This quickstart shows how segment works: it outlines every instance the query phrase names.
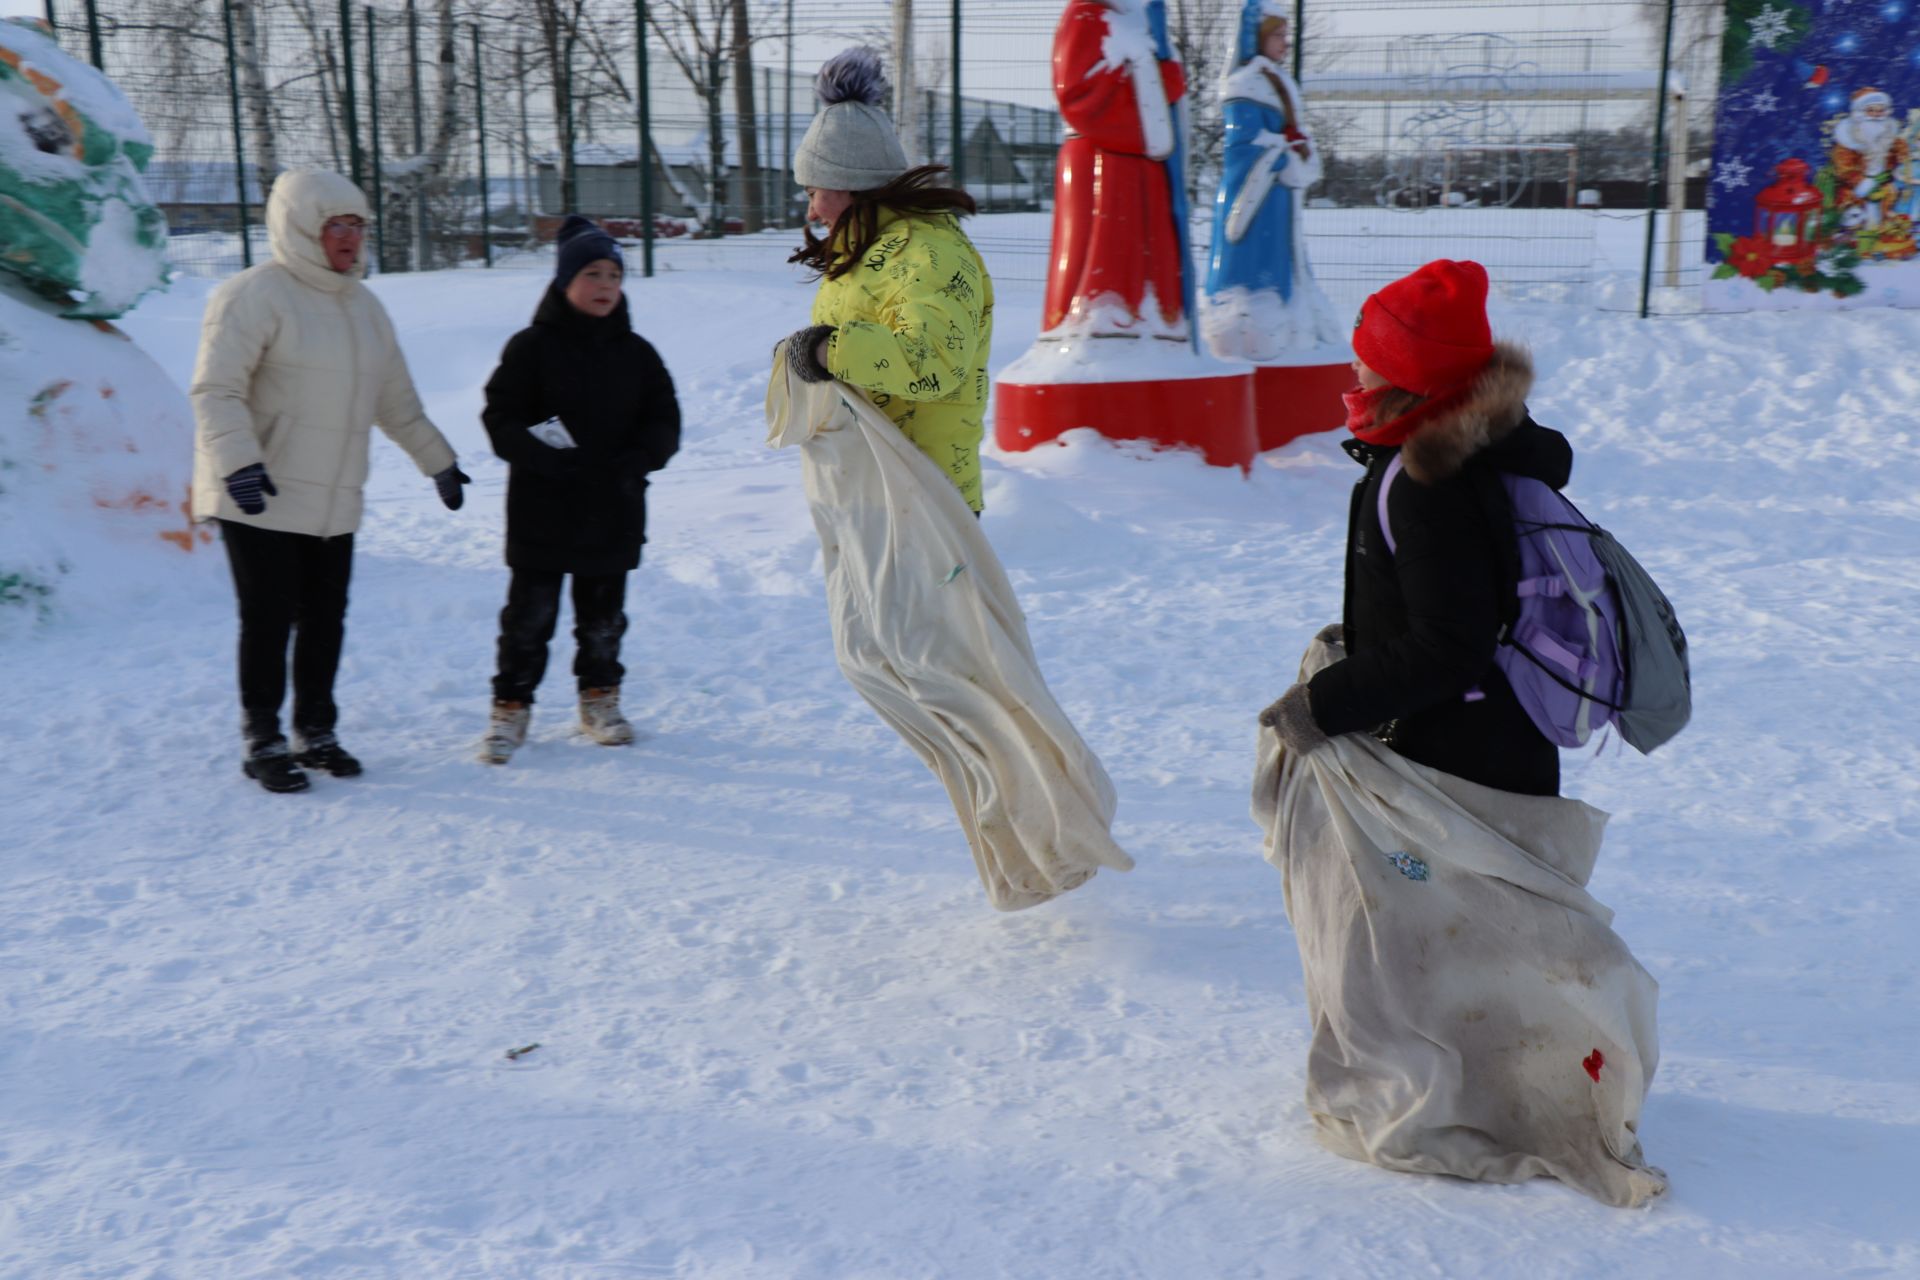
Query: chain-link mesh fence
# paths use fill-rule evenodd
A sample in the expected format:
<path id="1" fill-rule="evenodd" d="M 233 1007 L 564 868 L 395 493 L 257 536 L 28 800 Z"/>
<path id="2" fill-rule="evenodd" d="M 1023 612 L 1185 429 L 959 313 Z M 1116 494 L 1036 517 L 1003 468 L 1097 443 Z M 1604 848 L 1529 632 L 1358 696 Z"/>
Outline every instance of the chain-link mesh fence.
<path id="1" fill-rule="evenodd" d="M 158 146 L 149 184 L 171 220 L 174 262 L 184 271 L 221 275 L 264 257 L 263 194 L 284 167 L 319 164 L 353 175 L 374 202 L 377 269 L 396 271 L 515 260 L 548 242 L 564 213 L 585 212 L 658 254 L 693 240 L 795 227 L 804 203 L 787 164 L 813 113 L 812 72 L 824 57 L 852 42 L 914 53 L 886 59 L 896 82 L 892 105 L 911 156 L 949 165 L 990 213 L 975 232 L 1002 277 L 1039 279 L 1046 270 L 1054 158 L 1064 133 L 1052 97 L 1049 51 L 1062 0 L 927 5 L 895 0 L 418 0 L 401 7 L 306 0 L 57 0 L 50 15 L 64 44 L 97 57 L 141 111 Z M 1702 277 L 1702 217 L 1723 6 L 1718 0 L 1295 0 L 1292 30 L 1306 116 L 1327 164 L 1304 218 L 1314 269 L 1336 301 L 1351 301 L 1432 256 L 1478 257 L 1505 290 L 1629 308 L 1687 309 Z M 1242 6 L 1232 0 L 1167 0 L 1170 34 L 1187 69 L 1196 255 L 1206 254 L 1220 134 L 1218 95 Z"/>

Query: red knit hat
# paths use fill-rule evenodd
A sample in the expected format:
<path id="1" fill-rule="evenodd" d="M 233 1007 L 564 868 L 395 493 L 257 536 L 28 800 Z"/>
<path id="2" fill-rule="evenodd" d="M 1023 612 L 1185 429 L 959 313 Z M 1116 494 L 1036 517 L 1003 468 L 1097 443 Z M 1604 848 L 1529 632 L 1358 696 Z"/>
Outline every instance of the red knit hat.
<path id="1" fill-rule="evenodd" d="M 1488 277 L 1484 267 L 1473 261 L 1435 260 L 1373 294 L 1363 304 L 1352 341 L 1355 356 L 1394 386 L 1428 397 L 1460 390 L 1481 372 L 1494 353 L 1486 309 Z"/>

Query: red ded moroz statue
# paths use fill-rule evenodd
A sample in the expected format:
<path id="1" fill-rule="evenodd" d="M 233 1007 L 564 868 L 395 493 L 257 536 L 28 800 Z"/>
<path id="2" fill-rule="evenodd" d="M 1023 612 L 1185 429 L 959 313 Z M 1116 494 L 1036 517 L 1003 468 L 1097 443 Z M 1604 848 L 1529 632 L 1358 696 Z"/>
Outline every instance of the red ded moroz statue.
<path id="1" fill-rule="evenodd" d="M 1042 332 L 1058 332 L 1069 326 L 1090 333 L 1147 334 L 1185 341 L 1188 337 L 1187 303 L 1190 291 L 1183 278 L 1183 225 L 1175 213 L 1175 193 L 1183 194 L 1174 171 L 1180 135 L 1178 113 L 1187 91 L 1182 66 L 1153 47 L 1149 21 L 1133 22 L 1124 7 L 1097 0 L 1070 0 L 1055 37 L 1052 84 L 1070 136 L 1059 151 L 1051 263 Z"/>
<path id="2" fill-rule="evenodd" d="M 1164 0 L 1069 0 L 1056 31 L 1052 56 L 1054 89 L 1070 134 L 1058 157 L 1051 261 L 1041 333 L 1032 348 L 1001 375 L 996 394 L 996 444 L 1011 451 L 1025 450 L 1080 426 L 1111 437 L 1198 448 L 1211 464 L 1247 467 L 1256 449 L 1250 371 L 1201 354 L 1196 342 L 1183 145 L 1186 79 L 1167 39 Z"/>

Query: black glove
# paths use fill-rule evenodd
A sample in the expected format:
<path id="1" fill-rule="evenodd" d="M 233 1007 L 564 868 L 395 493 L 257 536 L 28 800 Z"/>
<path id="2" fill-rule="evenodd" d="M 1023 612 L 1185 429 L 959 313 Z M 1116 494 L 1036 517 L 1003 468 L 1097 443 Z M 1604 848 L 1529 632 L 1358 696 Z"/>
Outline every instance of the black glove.
<path id="1" fill-rule="evenodd" d="M 237 470 L 225 479 L 225 486 L 231 498 L 244 514 L 255 515 L 263 513 L 266 508 L 265 496 L 277 496 L 277 491 L 262 463 L 255 463 Z"/>
<path id="2" fill-rule="evenodd" d="M 442 502 L 450 510 L 459 510 L 464 502 L 463 486 L 471 482 L 471 478 L 459 469 L 457 463 L 435 474 L 432 478 Z"/>
<path id="3" fill-rule="evenodd" d="M 1304 755 L 1326 744 L 1328 739 L 1313 718 L 1307 685 L 1296 682 L 1277 700 L 1259 713 L 1259 723 L 1274 730 L 1288 750 Z"/>
<path id="4" fill-rule="evenodd" d="M 832 325 L 814 325 L 795 331 L 787 340 L 786 356 L 791 372 L 803 382 L 814 383 L 832 380 L 833 375 L 817 358 L 814 353 L 821 340 L 830 337 L 834 330 Z"/>

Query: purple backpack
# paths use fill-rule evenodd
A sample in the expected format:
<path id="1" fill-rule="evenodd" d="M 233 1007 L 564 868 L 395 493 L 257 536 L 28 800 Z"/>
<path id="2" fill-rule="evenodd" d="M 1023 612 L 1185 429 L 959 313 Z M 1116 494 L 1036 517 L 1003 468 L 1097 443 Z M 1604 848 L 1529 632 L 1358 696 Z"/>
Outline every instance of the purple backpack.
<path id="1" fill-rule="evenodd" d="M 1500 474 L 1515 543 L 1507 567 L 1513 595 L 1503 603 L 1503 623 L 1494 659 L 1539 732 L 1560 747 L 1582 747 L 1600 727 L 1612 724 L 1629 744 L 1646 754 L 1673 737 L 1690 717 L 1690 677 L 1686 641 L 1670 602 L 1641 567 L 1609 533 L 1588 521 L 1564 495 L 1537 478 Z M 1389 489 L 1403 468 L 1396 454 L 1380 483 L 1377 515 L 1390 553 L 1396 548 L 1388 516 Z M 1485 696 L 1477 689 L 1467 692 L 1468 701 Z"/>

